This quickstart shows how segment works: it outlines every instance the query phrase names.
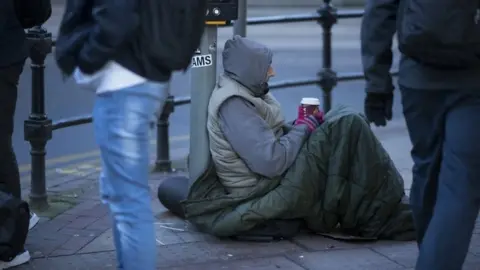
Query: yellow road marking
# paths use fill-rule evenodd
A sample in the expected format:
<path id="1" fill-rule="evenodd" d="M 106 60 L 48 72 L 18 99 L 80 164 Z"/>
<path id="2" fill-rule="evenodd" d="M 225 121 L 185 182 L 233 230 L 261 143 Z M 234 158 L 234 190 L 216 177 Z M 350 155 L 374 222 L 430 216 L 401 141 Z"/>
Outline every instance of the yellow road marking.
<path id="1" fill-rule="evenodd" d="M 61 174 L 74 174 L 79 172 L 79 170 L 75 169 L 67 169 L 57 168 L 55 171 L 56 173 Z"/>
<path id="2" fill-rule="evenodd" d="M 82 164 L 77 167 L 80 169 L 91 169 L 95 167 L 90 164 Z"/>
<path id="3" fill-rule="evenodd" d="M 58 175 L 69 176 L 67 175 L 74 176 L 84 176 L 88 173 L 97 172 L 101 170 L 100 164 L 100 160 L 97 156 L 97 158 L 92 159 L 80 164 L 71 164 L 67 166 L 63 167 L 55 168 L 50 168 L 45 170 L 46 181 L 48 181 L 50 177 L 58 177 Z M 22 186 L 26 183 L 30 183 L 32 175 L 28 174 L 21 177 Z M 87 166 L 90 169 L 86 169 Z"/>
<path id="4" fill-rule="evenodd" d="M 93 173 L 97 173 L 101 171 L 101 164 L 100 157 L 96 156 L 91 159 L 85 160 L 80 161 L 75 163 L 71 163 L 66 165 L 54 168 L 47 168 L 45 173 L 47 184 L 51 178 L 65 177 L 75 177 L 71 179 L 72 180 L 78 179 L 76 177 L 84 177 Z M 31 184 L 31 174 L 21 175 L 21 184 L 22 186 Z M 171 150 L 185 151 L 189 152 L 187 147 L 182 147 L 178 148 L 174 148 Z M 155 155 L 152 155 L 151 158 L 155 159 Z M 155 166 L 152 163 L 151 166 Z"/>
<path id="5" fill-rule="evenodd" d="M 64 163 L 69 163 L 78 160 L 82 159 L 86 159 L 95 157 L 99 155 L 99 150 L 93 150 L 87 152 L 75 154 L 66 155 L 46 160 L 46 166 L 49 167 Z M 189 135 L 181 135 L 179 136 L 173 136 L 169 138 L 169 143 L 181 142 L 189 140 Z M 23 174 L 29 172 L 31 169 L 31 164 L 25 164 L 20 166 L 19 167 L 20 173 Z M 156 140 L 152 140 L 150 144 L 156 144 Z M 48 152 L 48 147 L 47 150 Z"/>

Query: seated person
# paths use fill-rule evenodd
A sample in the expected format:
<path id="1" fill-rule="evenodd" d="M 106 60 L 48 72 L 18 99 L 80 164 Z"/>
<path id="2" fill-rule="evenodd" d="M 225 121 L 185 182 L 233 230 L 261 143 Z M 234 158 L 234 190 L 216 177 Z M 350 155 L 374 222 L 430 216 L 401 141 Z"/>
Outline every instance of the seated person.
<path id="1" fill-rule="evenodd" d="M 403 180 L 387 153 L 375 136 L 363 116 L 344 107 L 337 108 L 326 114 L 324 120 L 321 114 L 310 115 L 306 118 L 297 119 L 293 126 L 289 126 L 282 115 L 281 106 L 269 92 L 268 81 L 274 74 L 272 63 L 273 54 L 270 49 L 249 39 L 237 36 L 226 42 L 223 53 L 224 72 L 219 78 L 209 102 L 207 127 L 209 136 L 210 150 L 213 163 L 210 170 L 194 182 L 190 188 L 187 200 L 183 202 L 186 218 L 203 231 L 221 237 L 235 236 L 272 220 L 302 219 L 310 230 L 319 233 L 329 233 L 339 230 L 350 235 L 380 239 L 413 240 L 413 225 L 410 208 L 405 202 Z"/>

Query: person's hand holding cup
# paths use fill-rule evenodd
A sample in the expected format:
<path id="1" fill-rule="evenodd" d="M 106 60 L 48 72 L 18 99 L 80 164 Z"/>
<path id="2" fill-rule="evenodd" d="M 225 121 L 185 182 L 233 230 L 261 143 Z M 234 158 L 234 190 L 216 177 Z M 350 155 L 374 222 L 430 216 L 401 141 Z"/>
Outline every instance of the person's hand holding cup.
<path id="1" fill-rule="evenodd" d="M 306 124 L 309 128 L 310 131 L 312 131 L 318 127 L 319 125 L 323 123 L 324 119 L 323 120 L 324 114 L 319 108 L 320 102 L 318 98 L 303 98 L 298 108 L 298 112 L 297 119 L 295 122 L 296 125 L 301 124 Z"/>
<path id="2" fill-rule="evenodd" d="M 318 98 L 306 97 L 307 98 L 302 98 L 301 103 L 299 107 L 298 114 L 297 118 L 305 118 L 309 116 L 309 115 L 313 115 L 320 123 L 323 123 L 323 118 L 324 114 L 323 113 L 320 109 L 320 101 Z"/>

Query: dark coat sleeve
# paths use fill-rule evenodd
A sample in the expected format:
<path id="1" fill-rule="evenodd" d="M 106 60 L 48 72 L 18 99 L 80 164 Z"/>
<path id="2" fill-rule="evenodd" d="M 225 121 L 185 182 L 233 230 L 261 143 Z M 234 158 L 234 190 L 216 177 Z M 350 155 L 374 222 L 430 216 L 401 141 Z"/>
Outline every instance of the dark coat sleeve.
<path id="1" fill-rule="evenodd" d="M 399 0 L 367 0 L 363 20 L 361 26 L 361 49 L 363 69 L 366 79 L 366 91 L 380 93 L 393 91 L 393 86 L 390 71 L 392 65 L 393 57 L 392 49 L 393 37 L 396 31 L 397 17 L 399 6 Z"/>
<path id="2" fill-rule="evenodd" d="M 101 69 L 109 60 L 113 59 L 117 51 L 125 42 L 133 37 L 139 25 L 138 5 L 138 1 L 134 0 L 105 0 L 100 3 L 96 3 L 92 11 L 92 15 L 94 22 L 94 26 L 80 52 L 78 62 L 79 67 L 81 71 L 87 74 L 91 74 Z"/>

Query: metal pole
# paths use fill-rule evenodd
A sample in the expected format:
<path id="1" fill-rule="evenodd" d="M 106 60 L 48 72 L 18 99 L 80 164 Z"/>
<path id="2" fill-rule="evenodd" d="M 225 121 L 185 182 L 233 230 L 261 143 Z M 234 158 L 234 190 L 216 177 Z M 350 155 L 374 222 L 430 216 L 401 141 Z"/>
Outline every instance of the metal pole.
<path id="1" fill-rule="evenodd" d="M 247 0 L 238 0 L 238 16 L 237 20 L 235 20 L 233 29 L 234 31 L 234 36 L 239 35 L 243 37 L 246 37 L 247 31 Z"/>
<path id="2" fill-rule="evenodd" d="M 174 111 L 174 96 L 169 96 L 165 103 L 161 114 L 157 122 L 157 140 L 155 168 L 155 172 L 171 172 L 172 170 L 170 157 L 169 138 L 169 117 Z"/>
<path id="3" fill-rule="evenodd" d="M 332 30 L 333 26 L 337 21 L 337 11 L 331 4 L 331 0 L 324 0 L 323 6 L 317 11 L 321 17 L 320 16 L 319 22 L 323 29 L 323 57 L 322 70 L 317 74 L 320 78 L 319 85 L 323 91 L 323 99 L 324 111 L 327 112 L 332 108 L 332 102 L 331 93 L 334 88 L 337 84 L 337 74 L 332 69 Z"/>
<path id="4" fill-rule="evenodd" d="M 217 36 L 218 30 L 216 25 L 207 25 L 202 38 L 199 50 L 192 60 L 191 81 L 191 101 L 190 112 L 191 116 L 190 127 L 190 135 L 189 170 L 190 182 L 195 181 L 207 170 L 210 163 L 209 139 L 206 127 L 207 121 L 207 112 L 209 100 L 216 83 L 217 59 Z"/>
<path id="5" fill-rule="evenodd" d="M 45 109 L 45 87 L 44 78 L 45 60 L 47 55 L 52 52 L 52 35 L 43 28 L 39 26 L 31 29 L 27 33 L 27 37 L 30 47 L 30 54 L 32 74 L 32 84 L 31 113 L 28 118 L 24 123 L 24 139 L 30 142 L 31 148 L 30 152 L 31 156 L 31 183 L 30 204 L 33 209 L 43 210 L 49 207 L 47 199 L 45 163 L 46 149 L 46 144 L 52 137 L 52 120 L 48 118 Z"/>

